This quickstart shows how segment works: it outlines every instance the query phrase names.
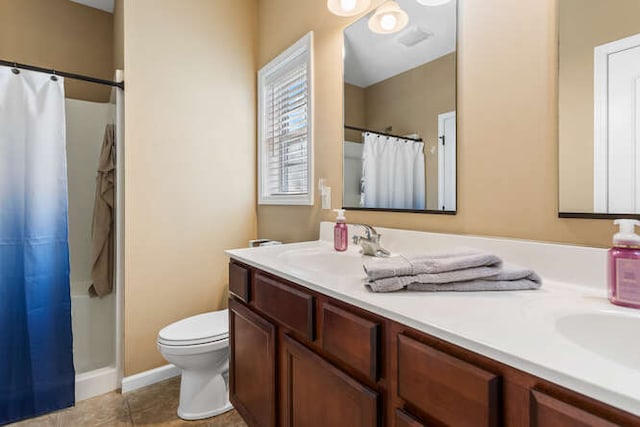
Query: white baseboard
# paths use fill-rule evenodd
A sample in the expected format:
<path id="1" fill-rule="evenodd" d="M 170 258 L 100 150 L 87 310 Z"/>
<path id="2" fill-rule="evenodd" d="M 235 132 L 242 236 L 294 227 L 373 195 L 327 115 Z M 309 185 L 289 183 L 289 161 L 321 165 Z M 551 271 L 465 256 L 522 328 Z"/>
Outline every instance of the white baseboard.
<path id="1" fill-rule="evenodd" d="M 122 378 L 122 393 L 126 393 L 173 377 L 180 375 L 180 369 L 171 364 L 166 364 L 168 365 L 146 371 L 133 375 Z"/>
<path id="2" fill-rule="evenodd" d="M 119 378 L 117 370 L 115 367 L 106 367 L 85 373 L 76 375 L 75 394 L 76 403 L 77 402 L 110 392 L 118 389 L 119 385 Z"/>

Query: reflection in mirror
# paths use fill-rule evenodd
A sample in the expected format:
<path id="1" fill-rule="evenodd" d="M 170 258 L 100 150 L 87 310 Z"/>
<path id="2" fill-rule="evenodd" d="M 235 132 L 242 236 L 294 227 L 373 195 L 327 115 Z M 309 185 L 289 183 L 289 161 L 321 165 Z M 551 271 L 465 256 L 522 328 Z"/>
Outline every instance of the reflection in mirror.
<path id="1" fill-rule="evenodd" d="M 640 0 L 558 0 L 559 68 L 559 209 L 561 213 L 640 214 L 640 119 L 640 6 Z"/>
<path id="2" fill-rule="evenodd" d="M 343 207 L 348 208 L 456 212 L 456 63 L 457 1 L 453 0 L 434 6 L 428 6 L 429 2 L 414 0 L 398 0 L 398 5 L 409 17 L 407 25 L 399 31 L 389 34 L 374 33 L 368 24 L 375 11 L 355 22 L 344 31 L 344 88 Z"/>

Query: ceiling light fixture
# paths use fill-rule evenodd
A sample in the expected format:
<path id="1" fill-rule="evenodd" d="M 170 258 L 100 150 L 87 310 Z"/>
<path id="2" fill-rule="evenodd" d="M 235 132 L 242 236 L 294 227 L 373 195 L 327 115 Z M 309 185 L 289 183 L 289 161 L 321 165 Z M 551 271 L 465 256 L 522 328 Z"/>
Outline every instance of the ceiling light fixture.
<path id="1" fill-rule="evenodd" d="M 389 0 L 376 9 L 374 13 L 368 21 L 368 27 L 373 32 L 381 34 L 389 34 L 397 32 L 404 28 L 407 24 L 409 20 L 408 16 L 405 11 L 402 10 L 397 2 L 393 0 Z"/>
<path id="2" fill-rule="evenodd" d="M 370 6 L 372 0 L 327 0 L 327 7 L 329 11 L 336 15 L 344 17 L 354 16 L 359 14 L 367 10 Z"/>
<path id="3" fill-rule="evenodd" d="M 443 5 L 451 1 L 452 0 L 417 0 L 417 2 L 424 6 L 432 6 L 430 7 Z"/>

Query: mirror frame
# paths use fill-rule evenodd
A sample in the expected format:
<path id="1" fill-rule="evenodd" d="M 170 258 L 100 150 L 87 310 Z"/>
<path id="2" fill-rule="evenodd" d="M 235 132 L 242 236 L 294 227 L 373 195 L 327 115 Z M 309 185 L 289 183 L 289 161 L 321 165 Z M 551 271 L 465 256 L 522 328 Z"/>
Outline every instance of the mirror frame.
<path id="1" fill-rule="evenodd" d="M 341 62 L 342 70 L 342 128 L 343 134 L 341 144 L 342 148 L 341 153 L 342 186 L 341 193 L 341 201 L 340 206 L 347 211 L 382 212 L 407 213 L 433 214 L 442 215 L 456 215 L 459 209 L 459 166 L 460 152 L 458 144 L 456 147 L 456 210 L 428 210 L 381 208 L 344 207 L 344 156 L 345 126 L 345 94 L 344 87 L 345 81 L 344 74 L 345 76 L 344 57 Z M 459 89 L 459 60 L 460 16 L 460 2 L 464 0 L 456 0 L 456 32 L 455 55 L 455 75 L 454 73 L 455 86 L 456 135 L 458 132 L 460 123 L 458 109 L 460 104 Z M 367 19 L 376 9 L 372 8 L 347 25 L 342 30 L 342 46 L 344 50 L 344 35 L 347 28 L 361 19 Z"/>
<path id="2" fill-rule="evenodd" d="M 560 2 L 563 0 L 555 0 L 555 7 L 556 25 L 555 32 L 556 64 L 555 83 L 557 88 L 555 104 L 556 110 L 556 138 L 557 160 L 558 181 L 556 187 L 556 194 L 558 218 L 589 219 L 606 219 L 610 220 L 619 219 L 635 219 L 640 220 L 640 214 L 622 214 L 604 213 L 582 212 L 563 212 L 560 208 L 561 203 L 560 198 L 560 126 L 559 96 L 560 92 L 559 80 L 560 76 L 560 23 L 559 19 L 560 13 Z"/>

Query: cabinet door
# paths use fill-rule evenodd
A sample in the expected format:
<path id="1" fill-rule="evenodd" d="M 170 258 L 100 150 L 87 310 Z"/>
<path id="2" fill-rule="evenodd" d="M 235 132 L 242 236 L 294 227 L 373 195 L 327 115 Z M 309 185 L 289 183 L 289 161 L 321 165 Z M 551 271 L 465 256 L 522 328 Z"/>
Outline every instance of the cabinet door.
<path id="1" fill-rule="evenodd" d="M 414 417 L 410 415 L 406 412 L 400 409 L 396 409 L 395 416 L 395 427 L 425 427 L 427 426 Z"/>
<path id="2" fill-rule="evenodd" d="M 283 361 L 283 412 L 282 417 L 283 425 L 289 427 L 334 427 L 338 426 L 361 427 L 377 427 L 379 423 L 379 415 L 378 394 L 342 372 L 290 337 L 285 336 L 282 343 Z"/>
<path id="3" fill-rule="evenodd" d="M 542 392 L 533 390 L 531 393 L 531 427 L 613 427 L 617 425 L 595 415 L 569 404 L 554 398 Z"/>
<path id="4" fill-rule="evenodd" d="M 276 355 L 275 351 L 276 335 L 276 330 L 275 326 L 240 303 L 230 299 L 229 305 L 230 339 L 230 400 L 234 406 L 250 425 L 265 427 L 276 426 Z"/>

